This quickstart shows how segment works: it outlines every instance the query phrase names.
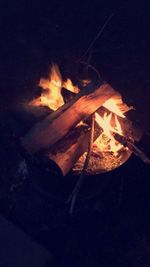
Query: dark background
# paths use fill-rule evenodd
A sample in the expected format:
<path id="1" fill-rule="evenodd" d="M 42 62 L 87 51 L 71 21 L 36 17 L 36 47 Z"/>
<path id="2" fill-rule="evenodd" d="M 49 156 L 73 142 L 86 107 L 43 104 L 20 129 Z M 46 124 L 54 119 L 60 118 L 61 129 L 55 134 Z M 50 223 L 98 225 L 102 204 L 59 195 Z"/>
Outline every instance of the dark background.
<path id="1" fill-rule="evenodd" d="M 41 2 L 35 1 L 1 1 L 0 8 L 0 91 L 1 95 L 0 102 L 1 136 L 0 134 L 1 177 L 0 210 L 6 217 L 51 251 L 54 257 L 57 266 L 117 266 L 150 267 L 149 213 L 150 195 L 149 179 L 150 175 L 149 165 L 147 166 L 134 156 L 120 168 L 113 172 L 99 177 L 99 179 L 111 179 L 102 194 L 97 193 L 89 200 L 78 204 L 73 218 L 69 214 L 69 209 L 65 202 L 51 196 L 48 185 L 43 186 L 47 179 L 51 178 L 39 169 L 33 173 L 23 182 L 17 179 L 14 174 L 20 154 L 13 142 L 11 127 L 12 125 L 10 110 L 34 96 L 40 77 L 48 74 L 51 62 L 59 63 L 63 76 L 75 77 L 80 74 L 81 67 L 79 61 L 94 38 L 108 17 L 112 14 L 114 15 L 101 36 L 91 49 L 91 63 L 97 68 L 104 79 L 109 82 L 120 92 L 127 103 L 136 106 L 138 113 L 136 119 L 149 130 L 150 126 L 149 114 L 150 110 L 150 65 L 150 10 L 148 2 L 130 1 L 80 1 L 45 1 Z M 90 183 L 95 184 L 96 190 L 101 186 L 96 183 L 97 178 L 92 177 L 89 184 L 88 193 L 91 188 Z M 42 186 L 35 182 L 39 174 L 42 178 Z M 10 193 L 10 189 L 13 183 L 17 183 L 14 191 Z M 87 63 L 89 54 L 83 58 Z M 95 194 L 95 187 L 92 193 Z"/>
<path id="2" fill-rule="evenodd" d="M 128 103 L 134 105 L 140 112 L 146 114 L 149 109 L 149 60 L 150 56 L 149 47 L 149 32 L 150 28 L 149 7 L 148 2 L 132 1 L 82 1 L 81 3 L 72 1 L 47 1 L 41 2 L 29 1 L 9 1 L 1 5 L 0 15 L 1 35 L 1 77 L 2 81 L 1 90 L 7 98 L 16 101 L 21 94 L 25 96 L 27 92 L 32 91 L 42 75 L 48 72 L 51 61 L 56 61 L 64 73 L 69 63 L 72 67 L 83 55 L 94 38 L 109 16 L 114 13 L 114 15 L 101 36 L 94 45 L 90 52 L 92 56 L 90 63 L 96 66 L 103 77 L 122 93 Z M 73 76 L 73 71 L 68 67 L 67 71 L 68 75 Z M 84 61 L 88 61 L 88 54 L 84 57 Z M 144 123 L 146 115 L 144 115 L 143 122 Z"/>

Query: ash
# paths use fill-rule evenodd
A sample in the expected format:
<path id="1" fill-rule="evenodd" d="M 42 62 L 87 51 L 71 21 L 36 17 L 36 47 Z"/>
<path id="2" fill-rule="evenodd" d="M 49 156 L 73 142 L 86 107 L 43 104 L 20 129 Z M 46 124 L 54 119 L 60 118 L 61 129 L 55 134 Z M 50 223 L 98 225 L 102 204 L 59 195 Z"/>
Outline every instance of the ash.
<path id="1" fill-rule="evenodd" d="M 98 174 L 106 172 L 111 171 L 119 167 L 128 160 L 131 155 L 131 152 L 127 149 L 123 147 L 118 152 L 114 153 L 110 151 L 104 143 L 104 141 L 106 140 L 102 139 L 100 141 L 99 147 L 95 144 L 94 143 L 90 158 L 89 164 L 87 170 L 87 174 Z M 73 171 L 79 173 L 82 171 L 84 163 L 86 158 L 87 152 L 85 152 L 79 159 L 73 168 Z M 100 147 L 101 149 L 98 148 Z"/>

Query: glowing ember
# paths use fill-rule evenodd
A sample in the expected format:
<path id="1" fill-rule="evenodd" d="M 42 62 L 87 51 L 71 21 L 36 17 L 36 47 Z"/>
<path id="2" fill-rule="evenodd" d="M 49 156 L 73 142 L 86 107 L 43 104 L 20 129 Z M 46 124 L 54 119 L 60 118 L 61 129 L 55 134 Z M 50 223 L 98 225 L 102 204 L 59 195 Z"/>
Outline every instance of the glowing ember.
<path id="1" fill-rule="evenodd" d="M 84 88 L 86 86 L 92 81 L 88 80 L 82 80 L 81 83 Z"/>
<path id="2" fill-rule="evenodd" d="M 122 132 L 121 126 L 118 120 L 116 114 L 115 117 L 115 125 L 116 126 L 112 127 L 111 122 L 112 117 L 112 113 L 111 112 L 108 116 L 107 113 L 105 113 L 103 118 L 97 113 L 95 113 L 95 120 L 98 124 L 103 130 L 103 131 L 100 135 L 95 142 L 95 145 L 102 151 L 108 151 L 112 152 L 117 155 L 117 153 L 123 146 L 113 138 L 113 133 L 119 133 L 121 136 Z"/>

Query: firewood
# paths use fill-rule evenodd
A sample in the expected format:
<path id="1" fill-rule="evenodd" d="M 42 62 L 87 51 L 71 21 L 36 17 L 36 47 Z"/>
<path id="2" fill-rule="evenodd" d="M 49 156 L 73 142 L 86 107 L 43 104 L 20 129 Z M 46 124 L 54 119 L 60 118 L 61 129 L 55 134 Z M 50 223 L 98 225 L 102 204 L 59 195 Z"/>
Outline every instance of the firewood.
<path id="1" fill-rule="evenodd" d="M 22 146 L 26 149 L 28 153 L 32 154 L 44 149 L 47 149 L 53 145 L 61 139 L 72 129 L 82 120 L 88 117 L 93 113 L 107 100 L 111 97 L 116 94 L 115 90 L 107 83 L 100 84 L 96 85 L 91 83 L 80 92 L 75 99 L 65 105 L 57 111 L 50 115 L 45 119 L 41 122 L 37 123 L 22 139 L 21 137 L 21 142 Z"/>
<path id="2" fill-rule="evenodd" d="M 89 137 L 89 128 L 90 127 L 81 125 L 75 128 L 66 135 L 62 140 L 58 141 L 55 145 L 50 148 L 46 154 L 48 158 L 52 160 L 58 165 L 62 172 L 64 176 L 71 170 L 73 166 L 79 158 L 87 149 Z"/>
<path id="3" fill-rule="evenodd" d="M 58 165 L 62 172 L 64 176 L 69 172 L 80 157 L 82 154 L 88 150 L 88 145 L 90 133 L 90 128 L 89 126 L 85 124 L 86 125 L 81 125 L 76 127 L 69 132 L 64 138 L 59 141 L 49 149 L 46 153 L 46 157 L 51 160 L 52 160 Z M 98 128 L 96 121 L 95 123 L 94 139 L 95 141 L 98 137 L 100 132 L 99 127 Z"/>

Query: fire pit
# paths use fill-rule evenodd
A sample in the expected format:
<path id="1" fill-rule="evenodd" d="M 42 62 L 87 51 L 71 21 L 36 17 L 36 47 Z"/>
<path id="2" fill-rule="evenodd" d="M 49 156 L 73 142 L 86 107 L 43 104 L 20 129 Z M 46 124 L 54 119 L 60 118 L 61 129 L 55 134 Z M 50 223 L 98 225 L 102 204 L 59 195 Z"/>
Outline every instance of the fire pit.
<path id="1" fill-rule="evenodd" d="M 11 126 L 19 128 L 18 134 L 13 134 L 17 143 L 17 154 L 19 154 L 18 166 L 15 159 L 15 167 L 18 177 L 25 176 L 17 172 L 24 166 L 27 176 L 36 183 L 39 183 L 39 188 L 46 190 L 48 194 L 66 201 L 77 181 L 82 180 L 86 175 L 85 190 L 83 185 L 79 199 L 86 199 L 91 197 L 102 191 L 110 184 L 110 180 L 115 176 L 119 177 L 124 163 L 127 162 L 133 152 L 145 162 L 150 163 L 147 157 L 137 145 L 143 134 L 143 130 L 139 129 L 128 117 L 131 109 L 123 101 L 120 94 L 107 83 L 102 81 L 101 79 L 81 80 L 79 86 L 67 78 L 64 82 L 58 67 L 55 63 L 51 69 L 50 76 L 46 79 L 41 79 L 39 84 L 40 88 L 40 94 L 32 99 L 31 98 L 19 105 L 15 112 L 15 121 L 11 122 Z M 16 172 L 12 172 L 15 178 L 20 184 L 20 178 L 16 178 Z M 16 186 L 11 186 L 12 192 Z"/>
<path id="2" fill-rule="evenodd" d="M 117 92 L 107 83 L 100 81 L 92 83 L 90 80 L 83 80 L 80 86 L 74 85 L 70 79 L 63 81 L 60 71 L 57 65 L 53 64 L 51 68 L 50 75 L 47 79 L 41 79 L 39 85 L 42 89 L 41 95 L 35 98 L 26 105 L 27 109 L 30 107 L 48 107 L 50 114 L 46 118 L 35 125 L 21 138 L 21 144 L 29 155 L 42 154 L 50 160 L 54 161 L 65 175 L 71 170 L 79 175 L 84 167 L 84 163 L 86 159 L 90 137 L 91 123 L 90 117 L 94 112 L 94 126 L 93 143 L 91 148 L 90 157 L 86 171 L 88 175 L 101 173 L 110 171 L 120 166 L 128 160 L 132 153 L 133 149 L 132 145 L 135 141 L 139 141 L 143 133 L 131 121 L 127 119 L 126 114 L 133 108 L 127 106 L 122 100 L 121 95 Z"/>

